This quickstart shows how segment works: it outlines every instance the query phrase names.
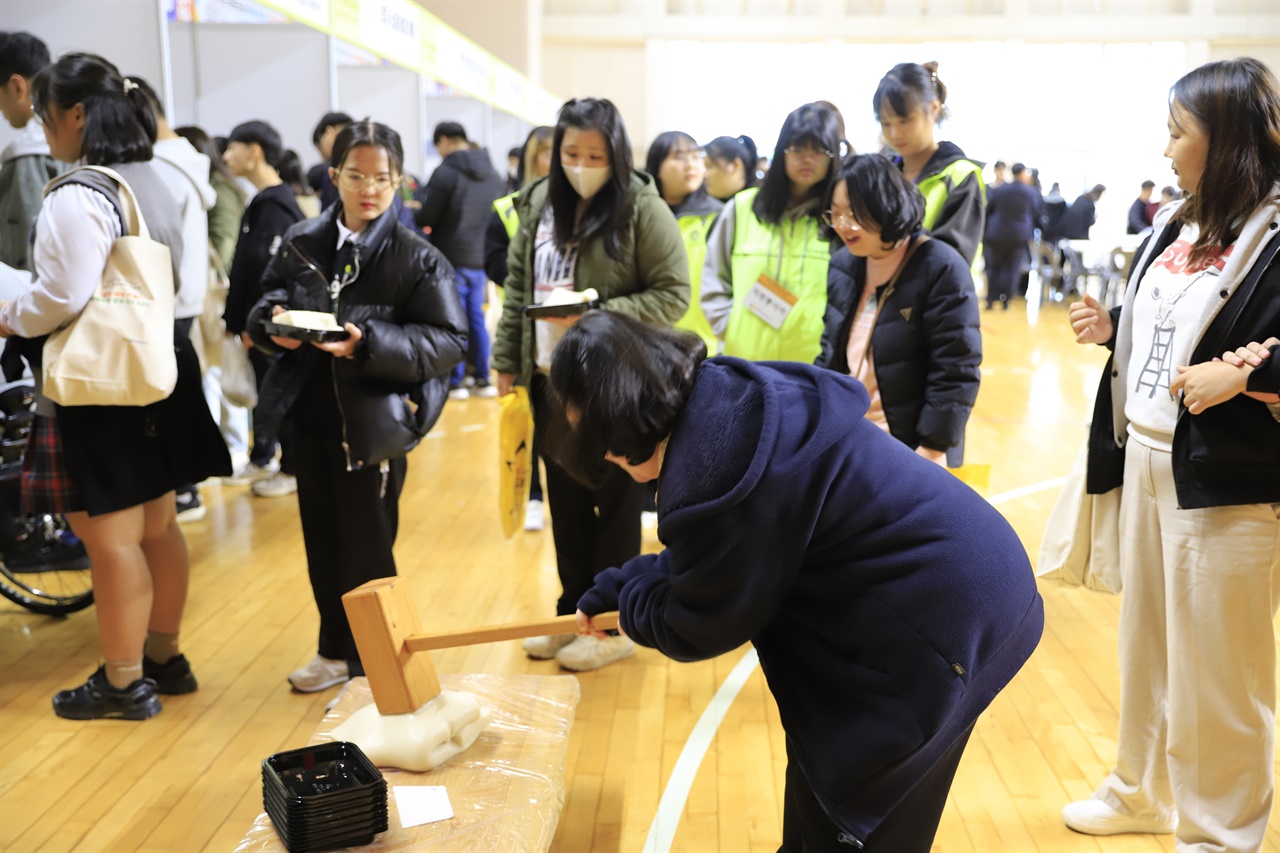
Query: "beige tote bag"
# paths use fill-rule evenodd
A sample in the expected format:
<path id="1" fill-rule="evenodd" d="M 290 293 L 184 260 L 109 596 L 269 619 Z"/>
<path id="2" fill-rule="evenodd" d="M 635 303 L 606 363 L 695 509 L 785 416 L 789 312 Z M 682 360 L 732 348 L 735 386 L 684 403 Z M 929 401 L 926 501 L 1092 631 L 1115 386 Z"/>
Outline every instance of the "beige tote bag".
<path id="1" fill-rule="evenodd" d="M 105 167 L 82 167 L 110 176 L 120 187 L 120 200 L 129 232 L 114 242 L 97 289 L 79 316 L 49 336 L 43 350 L 43 395 L 61 406 L 145 406 L 170 397 L 177 383 L 177 367 L 174 340 L 175 285 L 169 248 L 151 239 L 133 190 L 121 175 Z"/>
<path id="2" fill-rule="evenodd" d="M 1058 580 L 1069 586 L 1081 586 L 1118 595 L 1122 588 L 1119 567 L 1119 518 L 1121 487 L 1116 488 L 1102 495 L 1090 495 L 1085 491 L 1088 447 L 1087 440 L 1078 452 L 1063 488 L 1046 524 L 1036 569 L 1036 576 Z"/>

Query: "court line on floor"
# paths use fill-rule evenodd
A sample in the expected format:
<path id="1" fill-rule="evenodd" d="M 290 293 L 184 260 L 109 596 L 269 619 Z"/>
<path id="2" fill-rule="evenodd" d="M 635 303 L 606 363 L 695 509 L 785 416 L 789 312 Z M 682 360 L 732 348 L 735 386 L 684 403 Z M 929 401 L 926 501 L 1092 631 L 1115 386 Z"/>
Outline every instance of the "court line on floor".
<path id="1" fill-rule="evenodd" d="M 758 664 L 757 650 L 751 647 L 720 686 L 695 725 L 684 746 L 663 792 L 643 848 L 644 853 L 669 853 L 695 777 L 708 749 L 729 709 Z M 1031 484 L 995 495 L 988 500 L 993 506 L 1061 486 L 1068 478 L 1063 476 Z"/>
<path id="2" fill-rule="evenodd" d="M 1032 494 L 1058 487 L 1064 484 L 1067 480 L 1067 476 L 1063 476 L 1031 484 L 1002 493 L 989 498 L 988 502 L 994 506 L 1009 501 Z"/>
<path id="3" fill-rule="evenodd" d="M 718 689 L 699 719 L 684 746 L 663 792 L 643 849 L 644 853 L 669 853 L 697 771 L 727 712 L 758 664 L 758 657 L 755 647 L 750 647 Z"/>

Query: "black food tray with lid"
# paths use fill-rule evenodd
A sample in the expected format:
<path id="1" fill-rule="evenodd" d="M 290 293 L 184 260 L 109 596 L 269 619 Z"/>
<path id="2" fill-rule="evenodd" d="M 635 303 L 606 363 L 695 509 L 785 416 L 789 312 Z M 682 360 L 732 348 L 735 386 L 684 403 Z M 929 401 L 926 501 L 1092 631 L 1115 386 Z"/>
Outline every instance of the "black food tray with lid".
<path id="1" fill-rule="evenodd" d="M 523 312 L 532 319 L 569 317 L 582 314 L 601 305 L 601 300 L 591 300 L 593 301 L 561 305 L 528 305 L 523 307 Z"/>
<path id="2" fill-rule="evenodd" d="M 264 321 L 263 326 L 265 331 L 268 335 L 300 340 L 309 342 L 326 343 L 345 340 L 351 336 L 345 329 L 333 330 L 321 330 L 278 324 L 268 321 Z"/>

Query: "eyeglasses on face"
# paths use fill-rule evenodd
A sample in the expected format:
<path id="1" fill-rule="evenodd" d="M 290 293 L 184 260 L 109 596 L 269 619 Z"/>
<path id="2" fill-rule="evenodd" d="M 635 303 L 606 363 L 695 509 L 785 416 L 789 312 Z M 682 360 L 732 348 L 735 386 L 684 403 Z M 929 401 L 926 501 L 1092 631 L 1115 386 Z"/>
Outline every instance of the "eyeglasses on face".
<path id="1" fill-rule="evenodd" d="M 801 157 L 813 160 L 817 160 L 821 158 L 831 159 L 835 156 L 833 152 L 824 148 L 817 148 L 810 146 L 801 147 L 797 146 L 789 146 L 784 149 L 784 153 L 791 156 L 799 158 Z"/>
<path id="2" fill-rule="evenodd" d="M 691 164 L 700 163 L 706 161 L 706 153 L 701 149 L 690 149 L 692 150 L 674 151 L 668 153 L 667 158 L 678 163 Z"/>
<path id="3" fill-rule="evenodd" d="M 822 211 L 821 219 L 826 225 L 836 228 L 842 228 L 852 230 L 863 230 L 862 226 L 855 220 L 851 212 L 838 212 L 831 210 Z"/>
<path id="4" fill-rule="evenodd" d="M 379 192 L 385 192 L 391 189 L 397 182 L 393 176 L 385 173 L 374 176 L 366 176 L 359 172 L 343 169 L 339 173 L 340 184 L 345 189 L 358 192 L 367 186 L 371 186 Z"/>

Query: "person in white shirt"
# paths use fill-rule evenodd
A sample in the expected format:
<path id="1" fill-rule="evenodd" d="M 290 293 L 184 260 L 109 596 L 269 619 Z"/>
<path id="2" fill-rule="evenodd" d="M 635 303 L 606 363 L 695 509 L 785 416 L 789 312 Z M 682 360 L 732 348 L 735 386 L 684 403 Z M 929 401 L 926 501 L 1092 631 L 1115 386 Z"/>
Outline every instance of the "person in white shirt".
<path id="1" fill-rule="evenodd" d="M 147 719 L 162 710 L 158 694 L 192 693 L 199 686 L 177 642 L 188 588 L 189 556 L 176 518 L 174 488 L 231 470 L 226 448 L 203 400 L 198 365 L 189 339 L 174 335 L 178 379 L 170 397 L 147 406 L 80 405 L 65 399 L 57 406 L 41 392 L 43 337 L 75 321 L 98 289 L 114 244 L 124 232 L 123 193 L 115 179 L 95 171 L 74 169 L 50 189 L 37 222 L 33 253 L 37 280 L 29 291 L 0 307 L 0 335 L 22 348 L 37 377 L 37 415 L 24 460 L 22 496 L 28 512 L 63 512 L 90 555 L 103 663 L 83 685 L 54 695 L 53 712 L 68 719 Z M 184 252 L 179 208 L 151 165 L 155 120 L 149 102 L 135 84 L 102 57 L 72 52 L 36 74 L 32 97 L 54 157 L 63 162 L 111 167 L 131 187 L 151 239 L 169 248 L 176 280 Z"/>
<path id="2" fill-rule="evenodd" d="M 1280 602 L 1280 428 L 1275 411 L 1276 371 L 1231 356 L 1280 330 L 1280 95 L 1275 75 L 1259 61 L 1247 58 L 1206 64 L 1176 82 L 1170 102 L 1168 156 L 1187 198 L 1163 207 L 1135 261 L 1122 307 L 1108 312 L 1090 297 L 1069 306 L 1077 340 L 1115 349 L 1100 386 L 1090 438 L 1086 488 L 1095 495 L 1120 486 L 1120 718 L 1117 763 L 1092 797 L 1062 809 L 1067 827 L 1092 835 L 1175 832 L 1178 851 L 1258 851 L 1272 810 L 1277 681 L 1274 621 Z M 1205 386 L 1220 370 L 1235 371 L 1234 393 L 1220 393 Z"/>

